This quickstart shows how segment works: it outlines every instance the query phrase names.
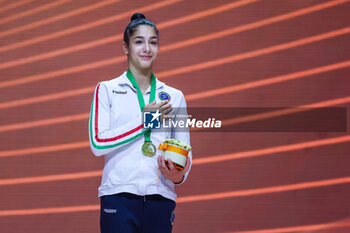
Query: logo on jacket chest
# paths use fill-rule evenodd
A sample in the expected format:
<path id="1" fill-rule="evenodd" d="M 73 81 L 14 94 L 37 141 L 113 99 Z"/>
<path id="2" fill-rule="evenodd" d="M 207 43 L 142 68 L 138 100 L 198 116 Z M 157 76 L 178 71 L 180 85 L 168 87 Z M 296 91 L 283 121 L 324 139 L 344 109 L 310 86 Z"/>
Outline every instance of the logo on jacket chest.
<path id="1" fill-rule="evenodd" d="M 159 99 L 162 100 L 169 100 L 170 102 L 171 97 L 170 96 L 167 92 L 161 91 L 158 95 Z"/>
<path id="2" fill-rule="evenodd" d="M 115 209 L 103 209 L 103 213 L 104 212 L 108 214 L 113 214 L 117 212 L 117 210 Z"/>
<path id="3" fill-rule="evenodd" d="M 112 93 L 117 94 L 127 94 L 127 91 L 120 91 L 112 90 Z"/>

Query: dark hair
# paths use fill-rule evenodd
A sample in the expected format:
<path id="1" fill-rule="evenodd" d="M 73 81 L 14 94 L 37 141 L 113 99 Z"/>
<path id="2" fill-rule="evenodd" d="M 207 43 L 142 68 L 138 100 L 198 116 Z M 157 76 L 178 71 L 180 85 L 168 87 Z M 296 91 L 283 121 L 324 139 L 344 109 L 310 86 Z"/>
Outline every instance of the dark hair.
<path id="1" fill-rule="evenodd" d="M 131 22 L 129 23 L 125 29 L 124 33 L 124 37 L 123 39 L 125 43 L 129 46 L 129 40 L 130 38 L 136 30 L 139 25 L 148 25 L 154 28 L 155 31 L 158 37 L 159 32 L 158 31 L 158 30 L 153 22 L 147 19 L 146 18 L 142 13 L 134 13 L 131 18 Z"/>

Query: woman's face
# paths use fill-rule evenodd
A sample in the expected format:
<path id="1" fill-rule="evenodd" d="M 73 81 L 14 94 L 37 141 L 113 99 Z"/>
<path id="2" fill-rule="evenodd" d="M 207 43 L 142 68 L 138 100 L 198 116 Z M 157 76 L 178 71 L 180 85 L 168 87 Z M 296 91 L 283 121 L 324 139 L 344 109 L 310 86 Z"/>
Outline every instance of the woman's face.
<path id="1" fill-rule="evenodd" d="M 133 35 L 129 39 L 129 47 L 124 42 L 124 50 L 128 57 L 129 66 L 133 66 L 138 69 L 142 70 L 147 69 L 151 69 L 152 65 L 155 61 L 157 57 L 158 51 L 158 38 L 156 33 L 152 26 L 145 25 L 139 25 Z"/>

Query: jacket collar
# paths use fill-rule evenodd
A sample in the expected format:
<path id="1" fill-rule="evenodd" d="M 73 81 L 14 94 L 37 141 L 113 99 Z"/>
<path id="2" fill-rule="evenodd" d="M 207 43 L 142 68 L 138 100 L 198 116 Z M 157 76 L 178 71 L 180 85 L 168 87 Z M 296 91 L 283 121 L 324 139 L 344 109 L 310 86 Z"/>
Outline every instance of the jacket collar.
<path id="1" fill-rule="evenodd" d="M 118 84 L 122 86 L 125 85 L 129 86 L 134 92 L 138 92 L 136 90 L 128 78 L 127 79 L 126 73 L 125 71 L 119 79 L 118 77 Z M 156 88 L 157 90 L 161 88 L 165 85 L 165 83 L 158 80 L 158 78 L 156 78 Z M 145 93 L 150 93 L 150 86 L 146 91 Z"/>

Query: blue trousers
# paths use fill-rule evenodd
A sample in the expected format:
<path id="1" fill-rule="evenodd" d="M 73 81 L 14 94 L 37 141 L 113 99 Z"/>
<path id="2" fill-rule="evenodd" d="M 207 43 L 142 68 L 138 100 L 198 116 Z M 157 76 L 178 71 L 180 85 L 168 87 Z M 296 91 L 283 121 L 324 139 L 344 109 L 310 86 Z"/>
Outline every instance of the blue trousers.
<path id="1" fill-rule="evenodd" d="M 176 204 L 175 202 L 159 195 L 150 195 L 142 196 L 126 193 L 119 193 L 119 194 L 104 196 L 100 198 L 101 204 L 100 221 L 101 233 L 172 233 L 172 227 L 175 216 L 174 211 Z"/>

